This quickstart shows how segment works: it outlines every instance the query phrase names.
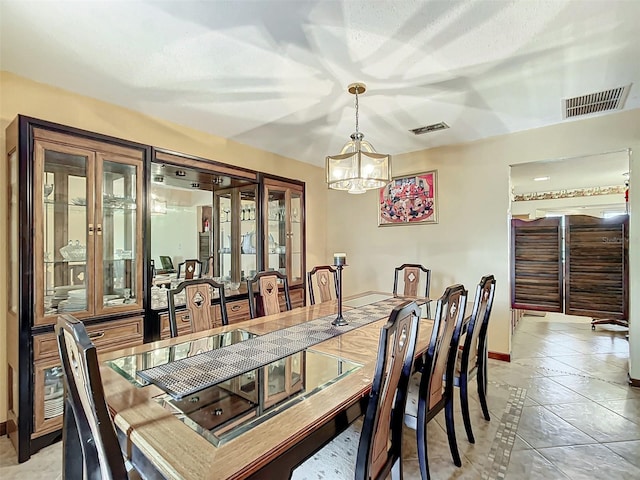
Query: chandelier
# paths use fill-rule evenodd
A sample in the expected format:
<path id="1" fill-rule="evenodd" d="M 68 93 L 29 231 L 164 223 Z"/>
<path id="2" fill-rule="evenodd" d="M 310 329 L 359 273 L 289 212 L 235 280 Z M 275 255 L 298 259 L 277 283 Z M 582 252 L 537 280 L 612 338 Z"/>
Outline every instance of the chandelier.
<path id="1" fill-rule="evenodd" d="M 329 188 L 339 190 L 343 190 L 353 194 L 359 194 L 371 189 L 376 189 L 386 186 L 391 180 L 391 156 L 387 154 L 378 154 L 368 141 L 364 141 L 364 135 L 359 132 L 359 112 L 358 95 L 366 92 L 366 85 L 362 83 L 353 83 L 348 86 L 348 92 L 355 95 L 355 133 L 351 134 L 351 140 L 346 143 L 339 154 L 326 156 L 326 175 Z"/>

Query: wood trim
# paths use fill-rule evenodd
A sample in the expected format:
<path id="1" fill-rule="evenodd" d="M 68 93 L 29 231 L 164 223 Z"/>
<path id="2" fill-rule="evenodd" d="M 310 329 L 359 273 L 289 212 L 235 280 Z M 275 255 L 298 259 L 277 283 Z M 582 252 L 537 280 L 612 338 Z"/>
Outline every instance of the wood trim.
<path id="1" fill-rule="evenodd" d="M 510 362 L 511 360 L 511 355 L 506 353 L 488 351 L 488 358 L 497 360 L 501 361 Z"/>
<path id="2" fill-rule="evenodd" d="M 101 153 L 113 153 L 127 157 L 138 161 L 142 161 L 144 156 L 144 152 L 138 148 L 126 147 L 120 146 L 113 144 L 99 141 L 84 137 L 81 138 L 77 136 L 59 132 L 48 130 L 41 128 L 34 128 L 33 132 L 34 140 L 44 140 L 71 147 L 81 147 Z"/>
<path id="3" fill-rule="evenodd" d="M 284 179 L 280 180 L 272 179 L 273 178 L 264 177 L 264 182 L 265 186 L 278 189 L 287 189 L 294 190 L 301 193 L 304 193 L 304 184 L 294 183 L 290 180 L 288 181 Z"/>
<path id="4" fill-rule="evenodd" d="M 227 165 L 216 161 L 177 153 L 178 152 L 167 152 L 155 149 L 153 151 L 153 159 L 158 163 L 163 162 L 167 162 L 173 165 L 196 168 L 208 171 L 213 171 L 220 174 L 229 175 L 239 178 L 247 179 L 257 181 L 257 172 Z"/>
<path id="5" fill-rule="evenodd" d="M 264 184 L 272 186 L 294 188 L 294 189 L 304 191 L 305 187 L 305 182 L 303 181 L 291 179 L 284 177 L 277 176 L 269 174 L 263 174 L 263 180 Z"/>

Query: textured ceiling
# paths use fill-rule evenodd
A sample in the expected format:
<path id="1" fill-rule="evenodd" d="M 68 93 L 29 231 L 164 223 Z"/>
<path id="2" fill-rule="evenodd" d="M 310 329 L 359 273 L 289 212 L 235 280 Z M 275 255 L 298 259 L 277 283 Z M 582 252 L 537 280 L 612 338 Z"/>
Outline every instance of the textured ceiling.
<path id="1" fill-rule="evenodd" d="M 320 166 L 327 154 L 336 154 L 355 128 L 353 97 L 346 92 L 347 84 L 362 80 L 369 88 L 360 100 L 360 129 L 379 151 L 394 154 L 478 139 L 562 122 L 561 99 L 634 83 L 624 108 L 640 108 L 640 41 L 638 37 L 640 1 L 417 1 L 413 0 L 269 1 L 60 1 L 0 0 L 0 67 L 13 73 Z M 416 137 L 407 130 L 444 120 L 451 129 Z"/>

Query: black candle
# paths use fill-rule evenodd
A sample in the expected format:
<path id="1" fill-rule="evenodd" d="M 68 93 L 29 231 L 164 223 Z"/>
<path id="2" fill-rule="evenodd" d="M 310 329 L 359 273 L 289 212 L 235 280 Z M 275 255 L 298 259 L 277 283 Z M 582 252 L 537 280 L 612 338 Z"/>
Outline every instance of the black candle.
<path id="1" fill-rule="evenodd" d="M 346 265 L 346 253 L 334 253 L 334 264 L 335 266 L 342 265 L 342 266 Z"/>

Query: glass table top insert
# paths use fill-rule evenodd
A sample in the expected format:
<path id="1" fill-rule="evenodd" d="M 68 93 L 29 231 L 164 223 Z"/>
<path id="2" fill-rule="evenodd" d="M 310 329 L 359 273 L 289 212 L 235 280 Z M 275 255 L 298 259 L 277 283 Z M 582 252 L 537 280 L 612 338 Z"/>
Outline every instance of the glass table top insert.
<path id="1" fill-rule="evenodd" d="M 257 369 L 227 380 L 207 389 L 177 401 L 167 394 L 158 395 L 155 400 L 208 441 L 217 446 L 236 437 L 280 412 L 329 386 L 357 370 L 361 365 L 341 358 L 307 349 Z"/>
<path id="2" fill-rule="evenodd" d="M 240 329 L 236 329 L 230 331 L 198 339 L 137 354 L 121 357 L 105 363 L 133 384 L 140 387 L 149 384 L 135 373 L 139 371 L 196 355 L 208 351 L 214 350 L 253 338 L 259 335 Z"/>

